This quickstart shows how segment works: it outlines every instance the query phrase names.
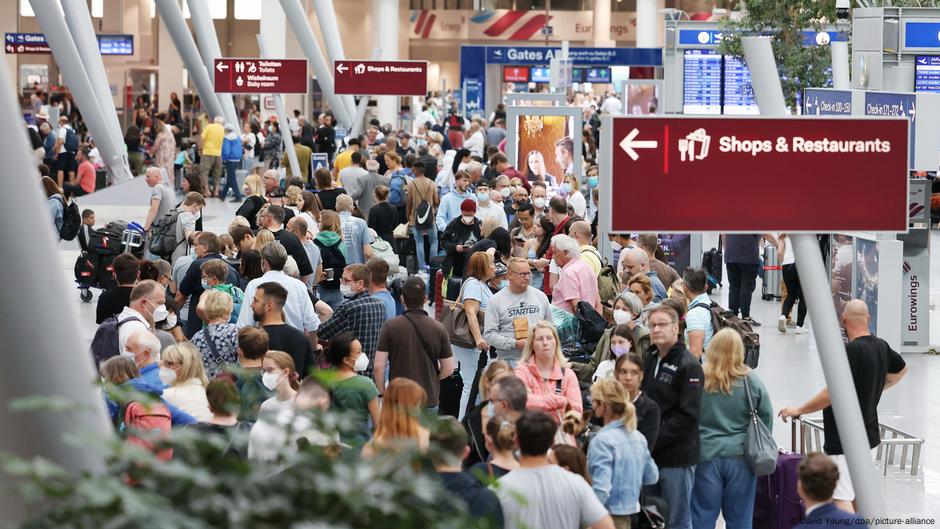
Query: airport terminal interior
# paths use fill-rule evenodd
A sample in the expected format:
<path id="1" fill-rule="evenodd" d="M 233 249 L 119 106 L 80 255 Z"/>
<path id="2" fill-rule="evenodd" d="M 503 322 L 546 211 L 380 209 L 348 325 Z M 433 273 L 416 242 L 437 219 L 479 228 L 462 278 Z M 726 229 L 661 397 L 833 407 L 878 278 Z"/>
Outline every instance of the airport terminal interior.
<path id="1" fill-rule="evenodd" d="M 450 511 L 477 523 L 454 527 L 615 528 L 934 527 L 940 510 L 940 264 L 932 251 L 940 236 L 940 6 L 930 2 L 686 0 L 1 0 L 4 60 L 0 67 L 0 120 L 7 131 L 27 131 L 28 144 L 8 134 L 0 152 L 16 202 L 0 218 L 29 230 L 26 240 L 1 235 L 18 275 L 3 282 L 2 350 L 44 351 L 0 374 L 0 451 L 108 476 L 129 495 L 104 510 L 77 488 L 60 497 L 80 528 L 119 523 L 147 493 L 179 502 L 149 473 L 172 458 L 194 469 L 205 463 L 179 444 L 170 458 L 158 443 L 188 442 L 180 430 L 225 438 L 219 458 L 237 456 L 274 478 L 307 457 L 355 470 L 412 449 L 423 462 L 398 471 L 443 480 L 439 490 L 417 492 L 385 470 L 373 477 L 400 495 L 393 508 L 359 489 L 362 517 L 340 508 L 285 506 L 238 526 L 381 527 L 382 509 L 429 527 L 446 527 Z M 134 335 L 96 321 L 119 254 L 187 276 L 200 312 L 180 313 L 169 286 L 139 279 L 118 311 L 144 318 Z M 150 463 L 125 467 L 65 435 L 84 428 L 138 444 Z M 253 330 L 280 317 L 310 352 L 247 355 Z M 20 528 L 59 522 L 50 503 L 32 509 L 20 493 L 0 497 L 0 518 Z M 24 415 L 11 401 L 52 394 L 83 406 L 59 425 L 45 413 Z M 118 389 L 156 388 L 156 415 L 132 419 Z M 335 413 L 354 418 L 362 439 L 312 425 L 310 417 Z M 767 416 L 773 441 L 764 470 L 756 471 L 754 436 Z M 617 373 L 634 358 L 615 347 L 615 337 L 638 353 L 641 395 Z M 501 359 L 529 403 L 515 410 L 506 384 L 489 371 Z M 781 419 L 826 388 L 834 410 Z M 213 527 L 212 515 L 182 501 L 179 527 Z M 228 291 L 189 257 L 227 262 Z M 659 442 L 644 439 L 642 401 L 654 406 Z M 207 258 L 207 234 L 232 238 L 222 257 Z M 752 422 L 740 377 L 763 397 Z M 209 299 L 224 298 L 230 319 L 208 319 Z M 424 288 L 420 332 L 405 307 Z M 274 287 L 286 292 L 280 316 L 266 312 Z M 532 453 L 545 417 L 554 441 Z M 365 280 L 385 267 L 390 295 Z M 823 448 L 838 421 L 842 455 Z M 60 329 L 24 323 L 48 317 L 70 321 Z M 349 376 L 359 382 L 355 400 L 341 385 Z M 490 479 L 468 471 L 475 451 L 484 471 Z M 236 509 L 207 483 L 207 498 Z M 286 212 L 307 230 L 276 223 Z M 699 295 L 717 305 L 700 318 Z M 401 401 L 404 383 L 423 400 Z M 663 316 L 682 330 L 665 338 Z M 322 481 L 339 496 L 342 478 Z M 247 252 L 258 261 L 256 273 L 244 265 Z M 857 345 L 870 332 L 879 348 Z M 146 356 L 158 337 L 171 343 Z M 447 335 L 441 348 L 424 338 Z"/>

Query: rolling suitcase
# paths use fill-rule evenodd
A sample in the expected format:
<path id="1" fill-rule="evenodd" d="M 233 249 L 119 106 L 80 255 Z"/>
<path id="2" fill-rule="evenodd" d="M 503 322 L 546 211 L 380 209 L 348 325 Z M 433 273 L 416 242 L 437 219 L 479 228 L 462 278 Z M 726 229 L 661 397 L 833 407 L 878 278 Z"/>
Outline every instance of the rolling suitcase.
<path id="1" fill-rule="evenodd" d="M 437 270 L 434 276 L 434 299 L 435 319 L 440 321 L 442 308 L 443 294 L 442 296 L 443 280 L 443 274 L 441 270 Z"/>
<path id="2" fill-rule="evenodd" d="M 772 529 L 791 529 L 800 523 L 805 514 L 805 509 L 797 492 L 797 483 L 798 479 L 797 468 L 803 458 L 803 454 L 790 452 L 780 449 L 778 455 L 776 470 L 770 475 L 758 477 L 753 515 L 753 527 Z M 796 421 L 792 422 L 791 447 L 795 452 L 796 444 Z"/>
<path id="3" fill-rule="evenodd" d="M 766 245 L 763 249 L 763 265 L 762 288 L 762 299 L 766 301 L 779 300 L 781 299 L 782 268 L 776 247 L 772 245 Z"/>
<path id="4" fill-rule="evenodd" d="M 712 248 L 704 253 L 702 259 L 702 266 L 707 275 L 707 286 L 706 293 L 711 294 L 714 289 L 722 285 L 723 269 L 723 256 L 721 239 L 719 237 L 719 243 L 717 248 Z"/>

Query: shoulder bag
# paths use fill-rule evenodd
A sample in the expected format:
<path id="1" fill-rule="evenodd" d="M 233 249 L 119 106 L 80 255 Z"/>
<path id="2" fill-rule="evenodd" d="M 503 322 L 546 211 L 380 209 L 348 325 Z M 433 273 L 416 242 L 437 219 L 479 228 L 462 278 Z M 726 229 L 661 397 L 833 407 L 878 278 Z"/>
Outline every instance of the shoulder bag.
<path id="1" fill-rule="evenodd" d="M 464 309 L 463 302 L 463 291 L 467 283 L 465 281 L 462 285 L 456 301 L 452 301 L 445 298 L 442 301 L 442 308 L 439 321 L 442 323 L 447 331 L 451 344 L 461 347 L 472 349 L 476 348 L 476 342 L 469 328 L 468 317 Z M 485 314 L 483 310 L 478 310 L 477 313 L 478 328 L 482 331 L 484 324 L 484 318 Z"/>
<path id="2" fill-rule="evenodd" d="M 744 452 L 744 457 L 749 466 L 756 476 L 763 476 L 772 474 L 776 469 L 777 464 L 778 448 L 770 430 L 760 419 L 753 402 L 748 380 L 749 373 L 743 377 L 748 404 L 749 422 L 745 435 Z"/>
<path id="3" fill-rule="evenodd" d="M 460 366 L 458 361 L 452 374 L 448 377 L 439 381 L 439 391 L 438 414 L 458 417 L 461 397 L 464 385 L 462 376 L 460 372 Z M 412 319 L 406 314 L 402 315 L 412 326 L 426 354 L 430 357 L 432 353 L 430 348 L 424 337 Z M 439 373 L 437 362 L 440 359 L 430 358 L 434 362 L 435 372 Z"/>

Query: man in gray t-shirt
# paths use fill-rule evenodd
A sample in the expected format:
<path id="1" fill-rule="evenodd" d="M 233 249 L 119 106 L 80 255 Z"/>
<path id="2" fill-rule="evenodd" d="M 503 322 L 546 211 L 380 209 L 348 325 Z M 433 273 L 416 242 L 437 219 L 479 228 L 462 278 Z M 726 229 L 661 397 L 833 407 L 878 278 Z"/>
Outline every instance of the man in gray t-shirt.
<path id="1" fill-rule="evenodd" d="M 154 221 L 162 218 L 173 210 L 176 204 L 175 196 L 172 190 L 167 185 L 162 182 L 162 176 L 159 168 L 151 167 L 147 169 L 145 178 L 147 185 L 151 188 L 150 199 L 150 208 L 144 226 L 144 230 L 149 231 Z"/>
<path id="2" fill-rule="evenodd" d="M 499 358 L 508 361 L 514 365 L 521 355 L 530 329 L 540 320 L 552 321 L 551 308 L 547 297 L 543 292 L 529 286 L 531 271 L 526 260 L 521 258 L 512 258 L 508 267 L 508 285 L 490 299 L 485 314 L 483 336 L 488 344 L 496 348 Z"/>
<path id="3" fill-rule="evenodd" d="M 549 462 L 548 451 L 554 442 L 555 433 L 558 427 L 552 418 L 540 411 L 526 410 L 515 423 L 520 453 L 520 468 L 512 471 L 500 478 L 497 492 L 503 512 L 506 529 L 536 528 L 573 529 L 589 526 L 593 529 L 614 529 L 614 523 L 608 512 L 584 478 Z"/>

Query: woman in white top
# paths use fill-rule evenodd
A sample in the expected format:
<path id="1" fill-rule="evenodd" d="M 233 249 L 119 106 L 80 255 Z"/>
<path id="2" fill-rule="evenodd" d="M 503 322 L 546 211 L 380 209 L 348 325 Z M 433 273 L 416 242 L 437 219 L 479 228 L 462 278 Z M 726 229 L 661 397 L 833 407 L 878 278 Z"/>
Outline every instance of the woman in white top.
<path id="1" fill-rule="evenodd" d="M 796 334 L 803 334 L 808 332 L 804 327 L 807 311 L 805 300 L 803 300 L 800 281 L 795 262 L 795 257 L 792 246 L 789 242 L 788 234 L 782 233 L 778 236 L 777 249 L 778 259 L 782 257 L 782 275 L 786 288 L 786 294 L 782 306 L 782 313 L 778 320 L 778 331 L 784 333 L 792 323 L 789 319 L 789 315 L 797 300 L 799 300 L 798 312 L 796 326 L 792 331 Z"/>
<path id="2" fill-rule="evenodd" d="M 460 419 L 466 410 L 481 351 L 489 351 L 489 346 L 483 337 L 477 314 L 486 310 L 490 299 L 493 295 L 486 283 L 495 276 L 495 264 L 489 252 L 477 252 L 472 254 L 466 267 L 460 293 L 458 297 L 458 302 L 462 303 L 468 322 L 469 331 L 475 342 L 475 347 L 469 348 L 456 345 L 452 345 L 452 350 L 459 364 L 463 381 L 463 387 L 459 411 Z"/>
<path id="3" fill-rule="evenodd" d="M 177 208 L 179 212 L 175 228 L 176 232 L 176 240 L 178 244 L 176 248 L 172 253 L 170 262 L 173 263 L 180 257 L 189 253 L 192 241 L 190 239 L 193 234 L 196 230 L 196 222 L 206 204 L 204 196 L 198 192 L 190 191 L 185 197 L 182 203 Z"/>
<path id="4" fill-rule="evenodd" d="M 162 383 L 169 385 L 163 392 L 162 398 L 167 402 L 191 415 L 201 422 L 206 422 L 211 420 L 213 416 L 210 410 L 206 393 L 208 383 L 200 353 L 190 342 L 183 342 L 165 348 L 161 354 L 161 369 L 160 376 Z"/>
<path id="5" fill-rule="evenodd" d="M 560 187 L 560 193 L 566 197 L 566 201 L 569 207 L 573 210 L 575 215 L 586 220 L 586 200 L 580 190 L 580 183 L 578 179 L 575 175 L 568 174 L 564 178 L 563 182 Z"/>
<path id="6" fill-rule="evenodd" d="M 303 191 L 302 196 L 303 201 L 299 216 L 305 219 L 307 226 L 307 238 L 312 241 L 316 237 L 319 232 L 320 209 L 316 194 L 309 191 Z"/>
<path id="7" fill-rule="evenodd" d="M 299 377 L 295 369 L 295 363 L 290 355 L 282 351 L 268 351 L 262 359 L 262 383 L 268 389 L 275 392 L 273 396 L 263 402 L 260 407 L 260 414 L 275 414 L 283 410 L 291 410 L 293 400 L 299 388 Z"/>
<path id="8" fill-rule="evenodd" d="M 252 133 L 250 123 L 245 122 L 243 126 L 243 132 L 240 137 L 243 147 L 243 169 L 249 172 L 254 164 L 254 160 L 256 156 L 254 149 L 258 138 Z"/>
<path id="9" fill-rule="evenodd" d="M 484 158 L 485 142 L 484 135 L 478 122 L 474 122 L 470 124 L 468 136 L 464 143 L 463 148 L 469 150 L 473 156 Z"/>
<path id="10" fill-rule="evenodd" d="M 592 382 L 602 378 L 609 378 L 615 376 L 615 361 L 621 356 L 629 352 L 634 351 L 632 331 L 628 325 L 624 324 L 620 325 L 616 325 L 612 330 L 610 337 L 610 348 L 606 358 L 599 363 L 592 378 Z"/>

